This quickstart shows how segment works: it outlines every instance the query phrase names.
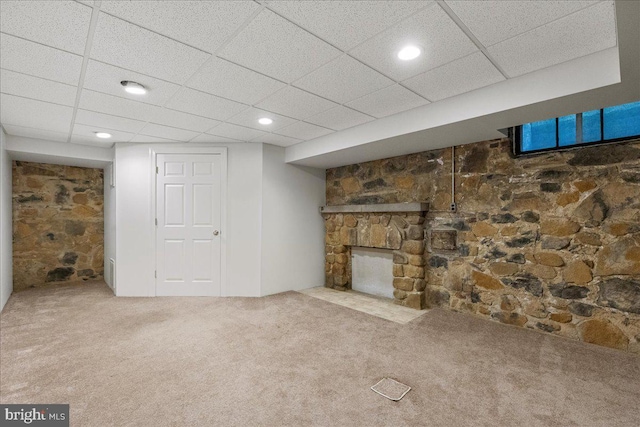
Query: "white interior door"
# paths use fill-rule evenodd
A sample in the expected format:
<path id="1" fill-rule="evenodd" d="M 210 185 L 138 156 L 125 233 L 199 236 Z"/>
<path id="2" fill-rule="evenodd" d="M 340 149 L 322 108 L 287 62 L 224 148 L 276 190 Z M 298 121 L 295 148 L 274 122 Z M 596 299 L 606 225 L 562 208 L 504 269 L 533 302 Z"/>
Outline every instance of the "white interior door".
<path id="1" fill-rule="evenodd" d="M 221 264 L 221 155 L 213 154 L 157 154 L 157 196 L 156 200 L 157 236 L 156 244 L 157 261 L 156 296 L 220 296 Z"/>

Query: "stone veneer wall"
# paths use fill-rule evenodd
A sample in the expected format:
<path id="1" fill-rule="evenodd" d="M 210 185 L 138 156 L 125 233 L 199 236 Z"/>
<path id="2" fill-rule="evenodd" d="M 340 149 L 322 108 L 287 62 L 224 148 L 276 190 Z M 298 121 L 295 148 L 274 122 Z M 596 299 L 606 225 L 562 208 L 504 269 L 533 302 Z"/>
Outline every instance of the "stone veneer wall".
<path id="1" fill-rule="evenodd" d="M 38 287 L 50 282 L 82 280 L 101 277 L 103 273 L 104 226 L 103 221 L 103 170 L 15 161 L 13 165 L 13 238 L 14 290 L 18 291 L 31 287 Z"/>
<path id="2" fill-rule="evenodd" d="M 327 205 L 411 202 L 430 202 L 430 210 L 426 218 L 425 273 L 427 304 L 472 313 L 507 324 L 535 329 L 554 334 L 640 354 L 640 141 L 514 158 L 510 154 L 510 140 L 504 139 L 471 144 L 455 148 L 457 213 L 449 213 L 451 185 L 451 149 L 442 149 L 331 169 L 327 170 Z"/>

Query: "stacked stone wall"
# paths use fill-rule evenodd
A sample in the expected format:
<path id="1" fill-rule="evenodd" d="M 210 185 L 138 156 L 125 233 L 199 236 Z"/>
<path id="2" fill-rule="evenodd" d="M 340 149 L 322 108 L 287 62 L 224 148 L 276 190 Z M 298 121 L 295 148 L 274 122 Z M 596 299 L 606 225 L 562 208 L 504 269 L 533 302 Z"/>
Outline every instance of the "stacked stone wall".
<path id="1" fill-rule="evenodd" d="M 451 149 L 436 150 L 331 169 L 327 170 L 327 205 L 412 202 L 429 202 L 430 210 L 424 223 L 427 234 L 424 257 L 427 304 L 476 314 L 496 321 L 628 351 L 640 354 L 640 141 L 513 158 L 509 139 L 468 144 L 455 149 L 455 186 L 457 211 L 451 214 Z"/>
<path id="2" fill-rule="evenodd" d="M 14 290 L 18 291 L 51 283 L 84 280 L 103 277 L 104 218 L 103 211 L 103 170 L 15 161 L 13 165 L 13 254 Z"/>

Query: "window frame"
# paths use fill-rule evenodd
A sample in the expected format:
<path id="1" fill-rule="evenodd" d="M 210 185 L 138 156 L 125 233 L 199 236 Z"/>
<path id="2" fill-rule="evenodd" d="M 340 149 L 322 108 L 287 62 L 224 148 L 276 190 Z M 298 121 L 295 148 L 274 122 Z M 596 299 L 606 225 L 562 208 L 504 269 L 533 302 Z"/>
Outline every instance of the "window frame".
<path id="1" fill-rule="evenodd" d="M 555 130 L 556 139 L 554 147 L 545 148 L 533 150 L 522 151 L 522 125 L 515 126 L 510 129 L 510 136 L 513 142 L 513 152 L 514 156 L 519 157 L 557 151 L 562 151 L 585 147 L 591 147 L 640 139 L 640 134 L 625 137 L 610 139 L 604 139 L 604 108 L 599 109 L 600 121 L 600 140 L 589 142 L 583 142 L 569 145 L 561 146 L 559 139 L 559 121 L 560 117 L 555 118 Z M 576 119 L 576 139 L 579 134 L 582 139 L 582 113 L 575 113 Z"/>

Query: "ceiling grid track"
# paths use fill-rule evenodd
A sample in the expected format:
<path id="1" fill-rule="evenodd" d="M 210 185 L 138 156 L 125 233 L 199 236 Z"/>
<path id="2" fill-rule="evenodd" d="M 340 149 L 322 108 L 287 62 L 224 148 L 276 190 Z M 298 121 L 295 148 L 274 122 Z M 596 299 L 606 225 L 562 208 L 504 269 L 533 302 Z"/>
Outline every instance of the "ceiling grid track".
<path id="1" fill-rule="evenodd" d="M 342 54 L 347 56 L 365 66 L 375 72 L 385 77 L 418 96 L 430 102 L 432 102 L 424 96 L 407 87 L 398 80 L 391 77 L 363 62 L 349 53 L 361 45 L 383 33 L 389 29 L 390 27 L 381 30 L 359 43 L 355 45 L 348 51 L 342 49 L 318 35 L 294 22 L 279 13 L 275 10 L 267 6 L 266 8 L 280 17 L 304 31 L 308 33 L 334 48 L 342 52 Z M 329 99 L 316 94 L 312 94 L 321 97 L 346 108 L 352 109 L 375 119 L 375 117 L 363 112 L 350 107 L 345 104 L 352 102 L 360 98 L 350 100 L 345 103 L 338 103 Z M 300 80 L 328 64 L 338 59 L 340 57 L 337 57 L 321 65 L 315 69 L 297 79 L 296 81 Z M 392 26 L 397 25 L 411 18 L 414 15 L 408 15 L 393 24 Z M 414 12 L 417 14 L 435 5 L 428 5 Z M 312 93 L 296 86 L 295 85 L 295 81 L 288 85 L 307 92 Z M 379 89 L 380 91 L 387 87 Z M 367 94 L 362 97 L 370 95 L 371 94 Z"/>
<path id="2" fill-rule="evenodd" d="M 447 4 L 442 0 L 437 0 L 437 3 L 444 11 L 468 37 L 492 64 L 505 78 L 505 79 L 509 79 L 510 77 L 502 67 L 490 54 L 487 49 L 478 39 Z"/>
<path id="3" fill-rule="evenodd" d="M 218 53 L 222 49 L 242 31 L 265 7 L 264 5 L 260 5 L 260 7 L 255 11 L 219 46 L 210 54 L 209 58 L 202 63 L 189 78 L 187 78 L 184 82 L 165 102 L 161 107 L 171 110 L 165 106 L 184 88 L 187 87 L 188 82 L 206 65 L 207 65 L 212 58 L 216 58 Z M 207 130 L 200 133 L 188 141 L 184 141 L 185 143 L 191 141 L 218 126 L 218 124 Z M 149 122 L 148 120 L 141 128 L 140 130 L 144 129 Z M 220 122 L 224 122 L 226 121 L 208 118 Z M 132 139 L 136 137 L 140 132 L 139 130 L 133 137 Z M 244 104 L 238 101 L 230 100 L 242 104 Z M 245 104 L 250 108 L 251 106 Z M 227 139 L 233 139 L 232 137 Z M 207 92 L 199 91 L 205 93 Z"/>
<path id="4" fill-rule="evenodd" d="M 525 106 L 528 98 L 553 101 L 554 90 L 565 96 L 580 93 L 598 84 L 615 82 L 616 63 L 622 70 L 629 49 L 614 51 L 618 39 L 625 41 L 625 16 L 640 12 L 622 1 L 549 2 L 548 9 L 522 2 L 497 3 L 489 8 L 479 3 L 438 0 L 407 2 L 384 1 L 377 4 L 314 1 L 290 3 L 255 0 L 235 4 L 230 2 L 85 2 L 2 2 L 2 86 L 3 126 L 9 134 L 105 148 L 113 146 L 113 141 L 168 142 L 264 142 L 286 147 L 291 163 L 339 147 L 362 147 L 378 138 L 413 141 L 413 133 L 438 134 L 437 127 L 467 116 L 449 111 L 459 99 L 471 113 L 492 112 L 501 104 L 500 87 L 515 93 L 515 102 Z M 409 41 L 421 47 L 423 57 L 410 65 L 396 59 L 397 50 Z M 136 80 L 151 90 L 146 97 L 133 97 L 121 91 L 120 80 Z M 533 93 L 516 91 L 515 87 L 531 87 L 534 72 L 551 81 Z M 111 140 L 97 141 L 94 132 L 103 130 L 114 135 Z M 483 96 L 491 101 L 474 109 L 468 106 Z M 275 120 L 272 126 L 261 126 L 256 121 L 264 116 Z M 490 123 L 486 129 L 504 128 L 505 123 Z M 578 76 L 584 68 L 585 79 L 568 76 Z"/>
<path id="5" fill-rule="evenodd" d="M 72 138 L 77 112 L 79 105 L 84 84 L 84 81 L 88 64 L 90 58 L 90 54 L 94 37 L 100 10 L 101 2 L 100 0 L 94 1 L 90 24 L 85 47 L 81 71 L 79 79 L 75 102 L 72 114 L 71 122 L 67 142 L 70 143 Z"/>

